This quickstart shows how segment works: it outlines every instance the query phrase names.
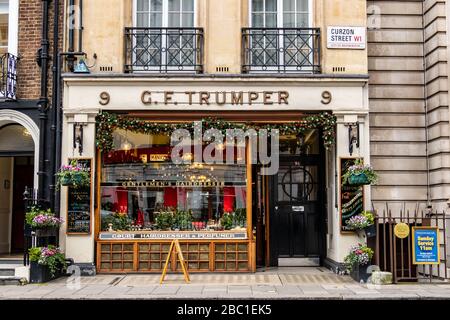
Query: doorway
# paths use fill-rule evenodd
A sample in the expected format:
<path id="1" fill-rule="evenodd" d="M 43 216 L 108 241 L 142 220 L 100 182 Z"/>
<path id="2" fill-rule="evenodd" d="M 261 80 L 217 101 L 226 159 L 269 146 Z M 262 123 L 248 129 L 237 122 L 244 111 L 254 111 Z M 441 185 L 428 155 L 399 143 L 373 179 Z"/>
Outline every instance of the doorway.
<path id="1" fill-rule="evenodd" d="M 270 223 L 269 230 L 270 266 L 321 266 L 325 255 L 325 227 L 326 223 L 325 214 L 325 163 L 319 134 L 316 134 L 316 142 L 317 148 L 306 150 L 298 146 L 291 147 L 289 151 L 280 155 L 280 167 L 278 173 L 269 179 L 270 191 L 269 195 L 270 201 Z M 303 146 L 303 142 L 297 145 Z"/>
<path id="2" fill-rule="evenodd" d="M 23 198 L 25 187 L 33 188 L 35 180 L 35 143 L 31 132 L 21 125 L 17 123 L 9 123 L 0 127 L 0 254 L 22 253 L 24 248 L 24 232 L 25 206 Z"/>
<path id="3" fill-rule="evenodd" d="M 25 203 L 23 199 L 24 188 L 33 186 L 34 162 L 33 157 L 29 156 L 25 157 L 21 156 L 22 157 L 14 157 L 13 182 L 13 192 L 12 213 L 11 236 L 11 253 L 23 252 L 24 246 L 24 225 L 26 208 L 25 207 Z"/>

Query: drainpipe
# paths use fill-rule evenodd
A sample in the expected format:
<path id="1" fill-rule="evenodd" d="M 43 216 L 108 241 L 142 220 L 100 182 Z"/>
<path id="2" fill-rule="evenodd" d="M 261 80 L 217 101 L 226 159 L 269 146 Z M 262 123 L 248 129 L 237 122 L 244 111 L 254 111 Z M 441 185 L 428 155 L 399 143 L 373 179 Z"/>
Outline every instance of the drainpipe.
<path id="1" fill-rule="evenodd" d="M 73 25 L 69 25 L 68 38 L 68 52 L 73 52 L 75 51 L 74 47 L 75 37 L 75 19 L 74 21 L 75 13 L 75 0 L 70 0 L 69 3 L 69 11 L 68 13 L 71 18 L 70 21 L 71 21 Z M 75 57 L 69 55 L 67 58 L 67 62 L 68 68 L 71 71 L 75 70 L 74 69 L 74 65 Z"/>
<path id="2" fill-rule="evenodd" d="M 83 52 L 83 28 L 84 30 L 83 23 L 83 0 L 79 0 L 79 23 L 78 42 L 78 52 Z"/>
<path id="3" fill-rule="evenodd" d="M 60 113 L 61 108 L 59 103 L 61 94 L 60 89 L 60 74 L 61 70 L 59 62 L 59 22 L 60 4 L 59 0 L 54 0 L 54 15 L 53 22 L 54 20 L 53 37 L 53 64 L 52 73 L 53 71 L 52 80 L 52 110 L 53 118 L 52 129 L 53 133 L 52 138 L 52 146 L 54 146 L 54 156 L 52 170 L 52 181 L 50 189 L 52 197 L 51 199 L 52 207 L 56 215 L 60 216 L 60 193 L 56 186 L 56 180 L 55 175 L 60 166 L 61 160 L 61 117 Z"/>
<path id="4" fill-rule="evenodd" d="M 43 9 L 42 18 L 41 43 L 41 47 L 38 54 L 39 54 L 38 58 L 41 69 L 40 96 L 38 104 L 40 112 L 40 135 L 39 170 L 38 174 L 39 178 L 38 183 L 39 188 L 38 193 L 38 198 L 44 199 L 45 195 L 44 189 L 45 187 L 45 180 L 48 173 L 46 170 L 46 139 L 47 121 L 48 117 L 47 113 L 48 109 L 48 89 L 47 85 L 48 77 L 48 65 L 49 59 L 48 52 L 49 48 L 48 29 L 49 5 L 49 0 L 42 0 L 42 11 Z"/>

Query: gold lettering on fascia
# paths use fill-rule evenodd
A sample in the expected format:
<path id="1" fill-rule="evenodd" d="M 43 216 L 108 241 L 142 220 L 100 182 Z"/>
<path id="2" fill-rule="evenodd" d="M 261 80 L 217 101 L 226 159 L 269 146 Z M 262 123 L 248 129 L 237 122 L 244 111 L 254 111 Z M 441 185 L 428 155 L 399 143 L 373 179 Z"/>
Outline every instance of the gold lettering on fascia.
<path id="1" fill-rule="evenodd" d="M 221 187 L 225 186 L 225 182 L 209 181 L 127 181 L 122 183 L 122 187 L 174 187 L 172 186 L 179 187 Z"/>
<path id="2" fill-rule="evenodd" d="M 159 103 L 166 105 L 201 105 L 206 106 L 213 105 L 217 105 L 221 106 L 226 105 L 272 105 L 276 104 L 283 105 L 289 105 L 289 91 L 264 91 L 260 92 L 256 91 L 250 91 L 246 92 L 242 91 L 216 91 L 212 92 L 204 91 L 187 91 L 183 92 L 165 91 L 152 91 L 146 90 L 141 93 L 141 102 L 145 105 L 156 105 Z"/>

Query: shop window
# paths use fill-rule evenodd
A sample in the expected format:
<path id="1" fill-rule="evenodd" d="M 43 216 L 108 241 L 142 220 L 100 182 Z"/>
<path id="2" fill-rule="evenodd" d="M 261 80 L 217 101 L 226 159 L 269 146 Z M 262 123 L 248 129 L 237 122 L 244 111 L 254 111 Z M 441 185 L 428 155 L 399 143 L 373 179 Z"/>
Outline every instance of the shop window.
<path id="1" fill-rule="evenodd" d="M 114 133 L 114 149 L 102 156 L 101 187 L 101 231 L 161 231 L 165 230 L 184 231 L 246 230 L 246 164 L 214 164 L 196 163 L 176 164 L 171 161 L 170 137 L 166 135 L 149 135 L 117 130 Z M 183 158 L 192 158 L 192 154 L 183 154 Z M 228 151 L 225 147 L 224 160 Z"/>

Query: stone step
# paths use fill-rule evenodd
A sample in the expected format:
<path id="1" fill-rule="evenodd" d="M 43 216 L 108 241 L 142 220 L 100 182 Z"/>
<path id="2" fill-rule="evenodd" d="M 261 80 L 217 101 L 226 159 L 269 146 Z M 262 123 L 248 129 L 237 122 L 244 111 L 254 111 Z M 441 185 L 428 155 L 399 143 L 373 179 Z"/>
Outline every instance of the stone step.
<path id="1" fill-rule="evenodd" d="M 23 265 L 23 259 L 11 258 L 1 258 L 0 261 L 0 267 L 1 269 L 2 265 L 13 265 L 11 264 L 18 265 Z"/>
<path id="2" fill-rule="evenodd" d="M 0 276 L 0 286 L 5 285 L 22 285 L 22 278 L 13 276 Z"/>
<path id="3" fill-rule="evenodd" d="M 14 276 L 15 274 L 15 268 L 0 268 L 0 276 Z"/>

